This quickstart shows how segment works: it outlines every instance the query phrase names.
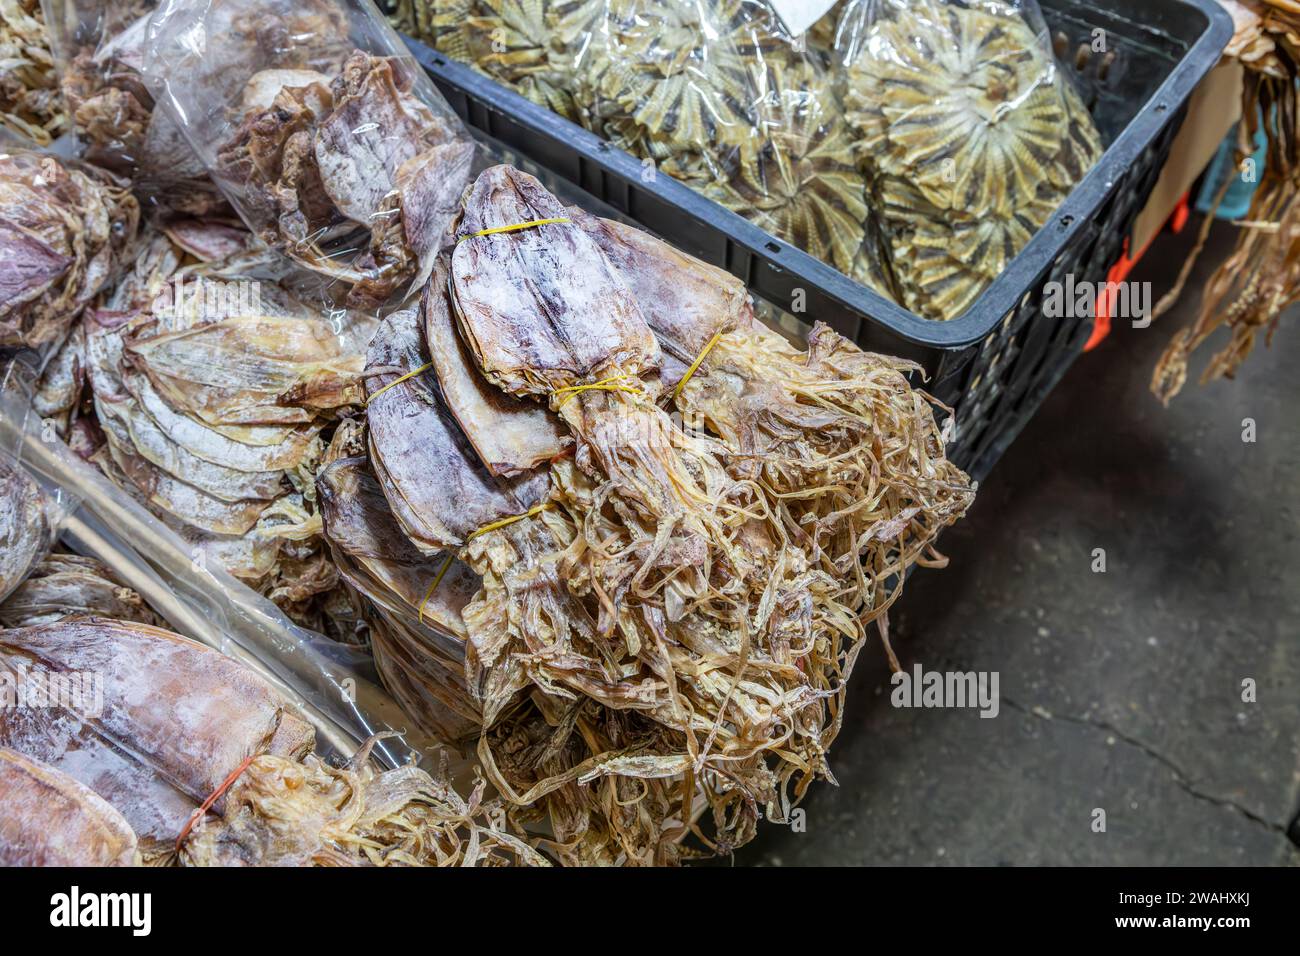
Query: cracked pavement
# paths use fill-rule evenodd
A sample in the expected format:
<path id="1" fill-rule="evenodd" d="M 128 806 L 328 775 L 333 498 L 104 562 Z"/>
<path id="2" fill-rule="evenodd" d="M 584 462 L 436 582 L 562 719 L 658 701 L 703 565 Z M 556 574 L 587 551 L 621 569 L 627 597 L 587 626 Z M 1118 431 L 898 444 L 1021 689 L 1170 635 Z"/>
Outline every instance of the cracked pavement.
<path id="1" fill-rule="evenodd" d="M 1196 297 L 1188 294 L 1174 311 L 1142 330 L 1121 323 L 1100 349 L 1080 358 L 987 480 L 970 515 L 940 542 L 950 567 L 916 573 L 891 618 L 891 639 L 904 670 L 998 671 L 1002 706 L 996 719 L 981 719 L 976 710 L 895 709 L 883 653 L 865 649 L 852 680 L 844 728 L 830 755 L 839 786 L 817 784 L 804 802 L 806 833 L 771 824 L 735 856 L 736 865 L 899 864 L 1300 865 L 1300 561 L 1296 561 L 1300 483 L 1300 316 L 1283 322 L 1271 350 L 1260 343 L 1235 382 L 1194 384 L 1211 350 L 1194 357 L 1189 383 L 1166 411 L 1146 390 L 1153 365 L 1174 331 L 1193 318 Z M 1182 237 L 1163 236 L 1131 278 L 1153 282 L 1153 302 L 1168 287 L 1191 245 L 1195 222 Z M 1232 231 L 1219 225 L 1189 288 L 1195 289 L 1231 246 Z M 1242 442 L 1242 419 L 1256 421 L 1257 442 Z M 1090 570 L 1095 548 L 1106 550 L 1106 573 Z M 1255 681 L 1256 702 L 1242 701 L 1242 681 Z M 1094 832 L 1097 809 L 1105 810 L 1106 832 Z"/>

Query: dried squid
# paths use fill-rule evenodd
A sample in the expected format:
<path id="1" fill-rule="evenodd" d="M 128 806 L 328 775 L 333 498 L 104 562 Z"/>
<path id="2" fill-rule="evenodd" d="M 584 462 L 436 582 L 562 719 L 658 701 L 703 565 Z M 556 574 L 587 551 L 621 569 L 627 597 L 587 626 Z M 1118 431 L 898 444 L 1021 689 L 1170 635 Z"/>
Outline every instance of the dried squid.
<path id="1" fill-rule="evenodd" d="M 856 147 L 883 218 L 893 268 L 905 306 L 929 318 L 948 319 L 963 313 L 1037 231 L 1103 152 L 1100 138 L 1076 92 L 1054 63 L 1052 53 L 1017 9 L 992 2 L 964 6 L 944 0 L 873 4 L 860 1 L 845 14 L 848 119 L 861 137 Z"/>
<path id="2" fill-rule="evenodd" d="M 5 809 L 0 821 L 0 866 L 132 866 L 140 864 L 136 835 L 121 814 L 90 788 L 50 766 L 5 747 L 0 747 L 0 803 Z"/>
<path id="3" fill-rule="evenodd" d="M 131 193 L 110 175 L 92 167 L 68 164 L 54 157 L 24 151 L 0 152 L 0 260 L 6 264 L 0 275 L 0 347 L 41 347 L 60 342 L 79 314 L 113 277 L 135 237 L 140 208 Z"/>
<path id="4" fill-rule="evenodd" d="M 0 125 L 28 137 L 41 147 L 47 145 L 65 130 L 67 119 L 41 6 L 38 0 L 0 0 Z"/>
<path id="5" fill-rule="evenodd" d="M 15 628 L 51 623 L 75 615 L 90 615 L 159 626 L 163 623 L 144 602 L 140 595 L 126 585 L 113 570 L 94 559 L 68 553 L 54 553 L 39 563 L 24 582 L 0 605 L 0 627 Z"/>
<path id="6" fill-rule="evenodd" d="M 539 687 L 556 681 L 617 709 L 636 709 L 677 737 L 675 749 L 647 760 L 643 773 L 656 778 L 707 770 L 745 805 L 736 818 L 753 818 L 762 803 L 779 816 L 792 780 L 798 796 L 814 775 L 825 773 L 821 702 L 836 691 L 815 684 L 797 662 L 821 642 L 860 638 L 858 622 L 837 601 L 831 575 L 810 567 L 757 481 L 731 478 L 712 439 L 682 434 L 649 399 L 658 382 L 644 382 L 635 372 L 657 372 L 659 351 L 635 297 L 595 242 L 567 223 L 549 235 L 528 239 L 547 227 L 483 237 L 505 243 L 459 244 L 452 260 L 452 285 L 459 324 L 486 377 L 512 393 L 545 395 L 578 441 L 577 457 L 553 463 L 550 473 L 575 529 L 563 566 L 568 591 L 592 598 L 598 629 L 546 630 L 543 640 L 518 628 L 528 650 L 514 649 Z M 513 170 L 498 168 L 484 172 L 467 197 L 461 233 L 550 218 L 564 211 L 534 181 Z M 470 565 L 481 551 L 486 535 L 470 542 Z M 585 670 L 604 679 L 583 686 L 575 677 Z M 562 517 L 543 512 L 554 529 L 563 527 Z M 766 755 L 778 758 L 775 772 L 763 763 Z M 612 760 L 603 772 L 620 774 Z"/>
<path id="7" fill-rule="evenodd" d="M 695 793 L 678 779 L 685 762 L 685 736 L 633 715 L 623 715 L 590 699 L 591 695 L 617 702 L 618 707 L 656 707 L 653 680 L 624 678 L 601 661 L 565 649 L 589 649 L 594 635 L 593 611 L 565 588 L 560 572 L 564 545 L 574 539 L 574 524 L 559 511 L 524 512 L 547 492 L 545 471 L 514 479 L 492 479 L 446 410 L 428 372 L 400 380 L 411 369 L 426 365 L 422 329 L 451 324 L 446 287 L 432 283 L 425 296 L 426 326 L 412 314 L 395 313 L 382 326 L 372 346 L 368 374 L 371 455 L 394 512 L 404 514 L 422 549 L 456 548 L 474 573 L 460 563 L 425 563 L 423 575 L 410 582 L 386 571 L 394 597 L 386 620 L 405 634 L 425 632 L 424 645 L 406 643 L 397 671 L 384 679 L 427 686 L 433 671 L 446 665 L 450 638 L 459 642 L 459 661 L 483 732 L 478 751 L 491 780 L 525 820 L 542 815 L 556 836 L 555 853 L 567 862 L 655 861 L 675 853 L 668 811 L 656 816 L 647 807 L 621 808 L 641 791 L 654 791 L 653 804 L 673 805 Z M 482 429 L 517 430 L 504 403 L 478 412 Z M 518 696 L 531 682 L 551 692 L 531 702 Z M 521 740 L 541 740 L 542 748 L 528 757 L 519 750 Z M 330 467 L 356 472 L 358 464 L 343 460 Z M 437 719 L 440 707 L 426 708 L 422 719 Z M 420 565 L 409 557 L 404 566 L 415 570 Z M 327 529 L 337 528 L 327 508 Z M 376 645 L 377 660 L 390 652 Z M 341 478 L 327 470 L 321 481 Z M 442 633 L 429 642 L 430 626 Z M 454 702 L 438 692 L 439 705 Z"/>
<path id="8" fill-rule="evenodd" d="M 258 676 L 244 666 L 184 638 L 153 627 L 90 618 L 0 633 L 0 684 L 25 704 L 0 709 L 0 745 L 70 776 L 116 808 L 135 833 L 144 863 L 179 861 L 189 865 L 336 865 L 545 863 L 535 852 L 500 827 L 500 811 L 481 802 L 481 790 L 465 800 L 413 766 L 380 774 L 367 766 L 368 748 L 363 748 L 345 768 L 333 768 L 314 753 L 314 731 Z M 194 813 L 210 797 L 213 816 Z M 74 692 L 70 677 L 87 677 Z"/>
<path id="9" fill-rule="evenodd" d="M 21 465 L 0 451 L 0 601 L 4 601 L 27 577 L 44 557 L 53 542 L 53 534 L 49 522 L 46 497 L 37 483 Z"/>
<path id="10" fill-rule="evenodd" d="M 84 146 L 85 159 L 134 182 L 142 199 L 150 203 L 160 202 L 177 211 L 200 213 L 222 208 L 222 200 L 179 128 L 165 112 L 156 108 L 143 76 L 148 24 L 155 5 L 153 0 L 135 0 L 121 5 L 101 0 L 54 0 L 49 7 L 55 15 L 51 25 L 60 62 L 61 88 L 77 136 Z"/>
<path id="11" fill-rule="evenodd" d="M 814 326 L 804 353 L 754 319 L 743 285 L 731 275 L 684 254 L 640 230 L 573 210 L 569 215 L 595 238 L 631 287 L 666 353 L 695 370 L 673 393 L 675 405 L 689 421 L 698 422 L 720 436 L 731 453 L 732 472 L 759 480 L 775 494 L 790 537 L 827 562 L 827 570 L 845 582 L 848 606 L 878 615 L 894 600 L 883 593 L 884 582 L 900 582 L 906 567 L 922 556 L 940 530 L 960 518 L 974 498 L 970 479 L 944 458 L 943 442 L 928 401 L 905 377 L 921 371 L 912 363 L 865 353 L 823 325 Z"/>
<path id="12" fill-rule="evenodd" d="M 244 91 L 242 121 L 217 152 L 217 174 L 240 193 L 249 221 L 257 223 L 261 238 L 306 266 L 352 285 L 351 302 L 376 307 L 406 283 L 420 285 L 428 274 L 470 170 L 475 147 L 448 118 L 437 113 L 413 93 L 408 68 L 398 60 L 355 51 L 330 74 L 300 70 L 268 70 L 252 75 Z M 366 250 L 349 262 L 332 254 L 341 245 L 355 244 L 359 232 Z"/>
<path id="13" fill-rule="evenodd" d="M 360 398 L 361 359 L 327 321 L 274 282 L 250 279 L 238 269 L 221 278 L 211 274 L 212 265 L 187 266 L 167 236 L 155 236 L 142 252 L 137 267 L 100 308 L 86 313 L 85 356 L 93 406 L 105 443 L 90 457 L 110 479 L 137 497 L 191 543 L 197 559 L 210 559 L 268 596 L 302 624 L 333 627 L 328 609 L 339 575 L 324 553 L 314 499 L 313 475 L 323 452 L 321 432 Z M 343 637 L 353 626 L 345 621 L 339 625 Z"/>
<path id="14" fill-rule="evenodd" d="M 439 575 L 442 557 L 423 555 L 402 532 L 364 454 L 338 458 L 321 471 L 316 481 L 326 539 L 341 577 L 361 596 L 377 669 L 385 685 L 421 729 L 446 742 L 458 744 L 476 735 L 481 719 L 481 708 L 471 697 L 464 673 L 465 630 L 460 615 L 478 588 L 478 578 L 459 562 L 450 565 L 431 594 L 430 585 Z"/>

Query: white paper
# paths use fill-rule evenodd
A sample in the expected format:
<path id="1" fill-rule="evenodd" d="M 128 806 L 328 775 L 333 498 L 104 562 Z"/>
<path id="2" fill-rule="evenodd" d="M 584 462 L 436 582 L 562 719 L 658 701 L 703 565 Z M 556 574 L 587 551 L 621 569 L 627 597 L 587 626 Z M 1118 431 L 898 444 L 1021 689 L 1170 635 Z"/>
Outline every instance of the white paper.
<path id="1" fill-rule="evenodd" d="M 836 0 L 770 0 L 771 5 L 793 37 L 804 33 L 828 12 L 834 4 Z"/>

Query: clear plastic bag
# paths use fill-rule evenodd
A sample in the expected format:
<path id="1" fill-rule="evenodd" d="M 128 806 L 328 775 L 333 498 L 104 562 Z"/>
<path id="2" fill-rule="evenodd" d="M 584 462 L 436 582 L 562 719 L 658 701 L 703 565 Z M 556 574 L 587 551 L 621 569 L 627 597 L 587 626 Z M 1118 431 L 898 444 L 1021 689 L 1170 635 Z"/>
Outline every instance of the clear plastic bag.
<path id="1" fill-rule="evenodd" d="M 311 270 L 346 284 L 351 304 L 374 310 L 396 293 L 419 287 L 429 272 L 473 163 L 474 147 L 458 120 L 370 0 L 164 0 L 150 24 L 145 65 L 150 84 L 241 218 L 264 242 Z"/>
<path id="2" fill-rule="evenodd" d="M 135 238 L 139 219 L 139 205 L 125 184 L 101 169 L 35 150 L 11 149 L 0 144 L 0 311 L 0 348 L 39 350 L 43 358 L 57 347 L 82 311 L 115 276 Z"/>
<path id="3" fill-rule="evenodd" d="M 778 15 L 762 0 L 741 0 L 731 33 L 752 85 L 750 115 L 754 133 L 742 146 L 726 177 L 705 190 L 708 195 L 778 236 L 887 295 L 876 239 L 876 231 L 868 204 L 867 184 L 855 160 L 853 132 L 846 122 L 826 52 L 811 45 L 811 33 L 792 37 Z M 824 40 L 826 16 L 819 22 Z"/>
<path id="4" fill-rule="evenodd" d="M 400 27 L 594 132 L 782 238 L 886 292 L 866 199 L 866 184 L 853 158 L 850 135 L 829 66 L 835 11 L 826 12 L 806 34 L 792 35 L 766 0 L 402 0 L 393 16 Z"/>
<path id="5" fill-rule="evenodd" d="M 1101 140 L 1079 96 L 1055 62 L 1047 29 L 1035 0 L 850 0 L 837 31 L 837 53 L 844 69 L 846 116 L 858 139 L 857 152 L 882 218 L 892 270 L 904 305 L 928 318 L 947 319 L 961 315 L 1029 240 L 1102 153 Z"/>
<path id="6" fill-rule="evenodd" d="M 70 451 L 27 405 L 22 368 L 12 365 L 0 371 L 6 386 L 0 390 L 0 454 L 17 463 L 41 485 L 50 526 L 77 552 L 100 560 L 140 594 L 172 628 L 252 667 L 282 692 L 316 726 L 321 742 L 334 752 L 348 757 L 374 733 L 392 730 L 404 733 L 403 739 L 379 741 L 374 754 L 382 763 L 394 767 L 430 754 L 435 745 L 408 730 L 409 724 L 388 695 L 379 688 L 368 652 L 328 640 L 293 624 L 280 610 L 209 562 L 198 559 L 188 544 Z"/>
<path id="7" fill-rule="evenodd" d="M 42 0 L 72 133 L 85 160 L 130 180 L 145 207 L 200 215 L 220 211 L 224 204 L 201 163 L 182 137 L 177 126 L 157 107 L 142 74 L 147 28 L 156 0 L 129 0 L 125 4 L 106 0 Z"/>

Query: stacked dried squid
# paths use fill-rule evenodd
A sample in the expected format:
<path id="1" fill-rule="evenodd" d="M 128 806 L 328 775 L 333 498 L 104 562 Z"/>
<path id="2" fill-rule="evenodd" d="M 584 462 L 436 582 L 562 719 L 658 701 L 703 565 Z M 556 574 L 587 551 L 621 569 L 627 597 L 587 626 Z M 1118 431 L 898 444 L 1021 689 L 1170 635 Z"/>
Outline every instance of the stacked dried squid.
<path id="1" fill-rule="evenodd" d="M 174 219 L 164 231 L 149 232 L 129 273 L 86 314 L 43 375 L 32 404 L 83 456 L 187 540 L 197 561 L 210 562 L 270 597 L 300 623 L 341 638 L 354 639 L 356 620 L 322 544 L 313 477 L 324 455 L 329 429 L 360 398 L 360 357 L 318 308 L 305 305 L 285 286 L 249 267 L 246 233 L 219 222 Z"/>

